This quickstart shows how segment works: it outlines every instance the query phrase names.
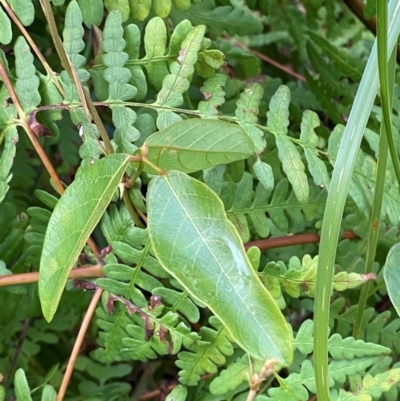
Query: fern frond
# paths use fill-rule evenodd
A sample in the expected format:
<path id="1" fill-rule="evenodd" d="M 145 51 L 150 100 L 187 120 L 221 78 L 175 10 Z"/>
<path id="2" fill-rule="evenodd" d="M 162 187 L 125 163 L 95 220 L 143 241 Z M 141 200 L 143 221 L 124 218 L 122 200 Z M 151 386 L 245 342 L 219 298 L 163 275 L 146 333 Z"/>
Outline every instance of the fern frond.
<path id="1" fill-rule="evenodd" d="M 136 88 L 128 83 L 131 79 L 131 73 L 129 69 L 124 67 L 129 57 L 123 50 L 126 44 L 123 38 L 122 17 L 120 13 L 115 12 L 108 15 L 106 20 L 102 45 L 104 52 L 102 59 L 107 68 L 104 71 L 104 77 L 109 85 L 109 95 L 106 102 L 111 103 L 117 102 L 118 103 L 134 98 L 136 94 Z M 132 154 L 136 148 L 132 143 L 138 139 L 140 135 L 138 130 L 132 125 L 136 120 L 136 115 L 135 111 L 122 105 L 111 105 L 113 122 L 116 128 L 114 134 L 114 140 L 117 145 L 117 152 Z"/>
<path id="2" fill-rule="evenodd" d="M 91 29 L 93 25 L 98 26 L 101 24 L 103 18 L 104 10 L 103 0 L 91 0 L 93 1 L 78 0 L 78 4 L 80 8 L 82 16 L 83 21 L 87 27 L 87 28 Z"/>
<path id="3" fill-rule="evenodd" d="M 209 373 L 217 373 L 217 366 L 225 363 L 226 357 L 233 354 L 233 348 L 231 343 L 228 338 L 228 333 L 224 326 L 219 321 L 216 317 L 212 317 L 208 320 L 213 328 L 203 326 L 200 331 L 202 342 L 194 342 L 190 345 L 185 346 L 191 352 L 183 351 L 178 354 L 177 366 L 182 369 L 179 373 L 181 383 L 188 385 L 193 385 L 197 384 L 202 374 Z"/>
<path id="4" fill-rule="evenodd" d="M 137 92 L 134 98 L 139 100 L 143 99 L 146 95 L 147 91 L 147 82 L 143 71 L 140 65 L 135 64 L 139 58 L 140 38 L 140 32 L 138 27 L 134 24 L 130 24 L 124 28 L 124 36 L 126 43 L 125 51 L 128 55 L 129 59 L 125 65 L 125 67 L 129 69 L 131 74 L 131 78 L 128 84 L 135 86 L 137 90 Z"/>
<path id="5" fill-rule="evenodd" d="M 386 311 L 378 315 L 374 309 L 375 308 L 367 308 L 364 313 L 361 327 L 360 336 L 369 342 L 382 345 L 391 349 L 399 354 L 400 352 L 400 341 L 399 337 L 400 323 L 400 318 L 397 318 L 390 320 L 391 315 L 391 311 Z M 339 298 L 336 302 L 331 305 L 331 314 L 332 322 L 337 321 L 337 332 L 343 336 L 347 336 L 351 331 L 356 318 L 358 305 L 354 305 L 342 312 L 344 306 L 343 302 L 343 298 Z"/>
<path id="6" fill-rule="evenodd" d="M 127 398 L 131 390 L 131 385 L 123 380 L 126 376 L 130 374 L 132 370 L 132 366 L 124 363 L 112 364 L 101 364 L 85 356 L 79 356 L 76 361 L 75 368 L 79 372 L 82 377 L 79 386 L 79 390 L 83 400 L 95 398 L 100 401 L 104 401 L 116 399 L 121 400 Z M 85 373 L 90 377 L 85 380 L 83 379 Z"/>
<path id="7" fill-rule="evenodd" d="M 26 213 L 20 212 L 15 204 L 9 202 L 5 202 L 0 205 L 0 222 L 2 228 L 0 238 L 0 261 L 2 261 L 11 269 L 10 263 L 21 255 L 21 252 L 23 248 L 24 236 L 26 229 L 29 223 L 29 219 Z"/>
<path id="8" fill-rule="evenodd" d="M 0 7 L 0 25 L 2 28 L 0 31 L 0 43 L 7 45 L 11 42 L 12 38 L 12 29 L 11 22 L 7 14 L 4 12 L 2 7 Z"/>
<path id="9" fill-rule="evenodd" d="M 157 94 L 157 99 L 154 105 L 161 107 L 175 107 L 180 106 L 183 102 L 182 94 L 189 89 L 190 81 L 194 71 L 194 65 L 197 61 L 197 54 L 200 49 L 202 41 L 204 37 L 205 27 L 200 25 L 192 29 L 183 41 L 181 47 L 177 61 L 170 65 L 171 74 L 166 75 L 163 81 L 161 91 Z M 160 110 L 157 120 L 157 127 L 161 129 L 165 128 L 175 122 L 179 116 L 169 111 Z"/>
<path id="10" fill-rule="evenodd" d="M 303 163 L 299 152 L 294 144 L 287 136 L 287 128 L 289 124 L 289 115 L 290 91 L 286 86 L 281 86 L 272 98 L 269 106 L 269 110 L 267 114 L 267 126 L 271 131 L 275 133 L 276 144 L 278 149 L 278 156 L 282 163 L 282 167 L 287 176 L 289 181 L 292 185 L 297 198 L 301 202 L 307 202 L 309 195 L 309 187 L 307 175 L 304 171 L 305 167 Z"/>
<path id="11" fill-rule="evenodd" d="M 228 186 L 234 190 L 233 196 L 228 198 L 222 194 L 221 196 L 225 204 L 226 212 L 229 218 L 238 230 L 242 237 L 243 241 L 247 242 L 250 238 L 250 228 L 249 223 L 245 217 L 248 216 L 255 231 L 260 237 L 265 238 L 269 236 L 271 229 L 277 227 L 279 231 L 286 233 L 292 229 L 296 229 L 300 231 L 304 229 L 304 217 L 309 221 L 315 220 L 321 217 L 325 203 L 326 196 L 326 192 L 322 190 L 312 189 L 313 197 L 306 203 L 302 203 L 297 200 L 293 192 L 289 190 L 287 180 L 283 179 L 276 185 L 273 192 L 266 190 L 262 184 L 258 184 L 254 194 L 252 176 L 246 172 L 238 184 Z"/>
<path id="12" fill-rule="evenodd" d="M 317 114 L 311 111 L 305 111 L 302 118 L 300 140 L 304 150 L 304 153 L 308 163 L 308 168 L 313 178 L 315 184 L 329 189 L 330 179 L 325 163 L 318 157 L 318 137 L 315 132 L 314 129 L 319 126 L 320 122 Z"/>
<path id="13" fill-rule="evenodd" d="M 210 118 L 218 116 L 218 107 L 222 105 L 225 101 L 225 93 L 223 88 L 226 82 L 226 76 L 222 74 L 215 74 L 214 76 L 205 81 L 203 85 L 200 89 L 205 99 L 199 102 L 198 109 L 202 118 Z"/>
<path id="14" fill-rule="evenodd" d="M 22 107 L 26 113 L 29 113 L 40 103 L 41 99 L 39 92 L 39 80 L 35 73 L 36 69 L 33 63 L 34 59 L 29 47 L 24 37 L 19 37 L 16 42 L 14 48 L 15 54 L 16 72 L 17 78 L 15 88 L 18 97 Z"/>
<path id="15" fill-rule="evenodd" d="M 263 137 L 263 133 L 259 128 L 254 126 L 258 121 L 258 108 L 263 95 L 263 89 L 261 85 L 257 83 L 253 83 L 246 86 L 236 104 L 235 114 L 238 120 L 238 123 L 253 141 L 257 153 L 261 153 L 265 149 L 266 143 L 265 139 Z"/>
<path id="16" fill-rule="evenodd" d="M 242 384 L 249 381 L 254 372 L 260 371 L 264 363 L 261 361 L 250 361 L 248 355 L 246 354 L 236 359 L 233 363 L 229 364 L 226 369 L 222 370 L 220 374 L 215 378 L 214 378 L 210 384 L 210 390 L 213 395 L 223 395 L 238 388 Z"/>
<path id="17" fill-rule="evenodd" d="M 376 172 L 377 165 L 375 160 L 371 156 L 367 155 L 360 149 L 358 154 L 349 192 L 355 202 L 360 210 L 367 212 L 371 208 L 373 194 L 372 189 L 375 185 L 374 179 Z M 387 183 L 384 188 L 382 209 L 387 215 L 392 224 L 397 225 L 400 221 L 400 202 L 398 196 L 398 183 L 392 177 L 391 171 L 387 170 L 385 179 Z M 341 136 L 344 130 L 343 126 L 337 125 L 329 137 L 328 150 L 330 161 L 333 166 L 336 159 L 341 140 Z"/>
<path id="18" fill-rule="evenodd" d="M 4 147 L 0 157 L 0 204 L 3 201 L 10 187 L 9 183 L 12 177 L 12 173 L 10 173 L 16 153 L 16 144 L 18 141 L 19 137 L 16 126 L 12 125 L 7 128 L 3 131 L 5 140 Z"/>
<path id="19" fill-rule="evenodd" d="M 161 18 L 157 17 L 151 19 L 146 26 L 144 40 L 144 45 L 146 54 L 144 60 L 149 62 L 145 66 L 146 70 L 147 70 L 150 81 L 157 90 L 161 89 L 164 77 L 169 74 L 166 64 L 166 62 L 163 58 L 166 52 L 167 36 L 165 25 Z"/>
<path id="20" fill-rule="evenodd" d="M 82 68 L 86 62 L 86 58 L 79 53 L 83 51 L 85 44 L 82 38 L 84 34 L 84 30 L 82 26 L 82 15 L 79 7 L 76 1 L 72 0 L 68 6 L 65 18 L 65 24 L 63 34 L 63 44 L 66 52 L 72 64 L 75 68 L 82 84 L 85 84 L 88 80 L 90 76 L 86 70 Z M 61 82 L 65 91 L 65 98 L 64 103 L 67 104 L 80 103 L 80 99 L 76 88 L 74 84 L 66 71 L 62 71 L 61 76 Z"/>
<path id="21" fill-rule="evenodd" d="M 262 23 L 251 13 L 247 12 L 243 7 L 237 8 L 233 8 L 229 6 L 223 6 L 215 7 L 214 0 L 203 0 L 201 3 L 193 5 L 186 10 L 173 10 L 170 17 L 175 21 L 186 19 L 190 20 L 195 25 L 202 24 L 207 25 L 212 33 L 218 37 L 224 30 L 230 35 L 252 35 L 261 33 L 262 29 Z"/>
<path id="22" fill-rule="evenodd" d="M 329 41 L 317 34 L 311 31 L 308 34 L 312 41 L 321 49 L 323 53 L 338 70 L 345 76 L 357 81 L 361 80 L 362 75 L 364 68 L 363 64 L 360 64 L 360 60 L 353 58 L 348 50 L 343 48 L 339 51 L 337 47 L 333 46 Z"/>
<path id="23" fill-rule="evenodd" d="M 35 18 L 35 9 L 32 0 L 9 0 L 9 4 L 17 16 L 20 21 L 24 26 L 28 26 L 32 24 Z"/>
<path id="24" fill-rule="evenodd" d="M 114 12 L 120 12 L 122 17 L 122 21 L 125 22 L 129 17 L 130 9 L 128 0 L 117 0 L 119 1 L 111 0 L 104 0 L 104 5 L 108 12 L 111 14 Z"/>
<path id="25" fill-rule="evenodd" d="M 367 374 L 363 379 L 361 388 L 358 387 L 356 392 L 352 393 L 348 392 L 343 389 L 339 390 L 339 395 L 337 399 L 339 401 L 354 401 L 359 401 L 377 399 L 381 396 L 383 392 L 389 391 L 394 385 L 400 381 L 400 368 L 394 368 L 396 369 L 391 369 L 383 373 L 378 374 L 374 376 Z"/>
<path id="26" fill-rule="evenodd" d="M 292 257 L 287 269 L 282 262 L 269 262 L 264 269 L 259 275 L 261 279 L 274 297 L 280 297 L 280 286 L 291 296 L 297 298 L 303 294 L 312 298 L 315 293 L 317 270 L 318 260 L 318 256 L 312 259 L 309 255 L 305 255 L 301 261 L 296 257 Z M 374 279 L 376 275 L 365 275 L 352 272 L 342 271 L 334 275 L 332 285 L 336 291 L 343 291 L 347 289 L 355 288 L 370 280 Z"/>

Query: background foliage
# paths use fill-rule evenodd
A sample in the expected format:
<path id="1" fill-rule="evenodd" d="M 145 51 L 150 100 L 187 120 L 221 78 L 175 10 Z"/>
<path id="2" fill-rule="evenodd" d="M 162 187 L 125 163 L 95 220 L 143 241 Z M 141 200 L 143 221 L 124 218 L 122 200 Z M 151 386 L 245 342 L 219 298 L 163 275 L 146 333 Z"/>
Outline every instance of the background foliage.
<path id="1" fill-rule="evenodd" d="M 0 400 L 56 400 L 102 400 L 179 400 L 226 401 L 307 400 L 317 394 L 314 335 L 326 330 L 313 324 L 318 268 L 318 234 L 324 219 L 341 217 L 324 215 L 333 169 L 340 156 L 341 139 L 375 38 L 375 30 L 370 20 L 376 13 L 375 1 L 368 1 L 358 15 L 352 1 L 206 0 L 71 0 L 0 0 L 0 228 L 0 393 Z M 351 178 L 341 226 L 343 238 L 338 244 L 333 275 L 329 321 L 327 392 L 332 400 L 398 399 L 399 305 L 396 295 L 398 227 L 400 220 L 399 185 L 391 158 L 382 158 L 382 104 L 378 97 L 368 120 Z M 400 146 L 398 131 L 400 127 L 398 71 L 393 72 L 392 124 L 395 146 Z M 103 291 L 83 343 L 77 338 L 88 304 Z M 65 396 L 59 389 L 68 376 L 67 363 L 74 343 L 80 350 Z M 377 223 L 370 225 L 379 183 L 383 183 Z M 360 288 L 368 289 L 367 308 L 359 307 Z M 377 237 L 376 256 L 371 258 L 371 226 Z M 208 249 L 210 257 L 196 257 L 197 245 Z M 197 223 L 185 227 L 186 216 Z"/>

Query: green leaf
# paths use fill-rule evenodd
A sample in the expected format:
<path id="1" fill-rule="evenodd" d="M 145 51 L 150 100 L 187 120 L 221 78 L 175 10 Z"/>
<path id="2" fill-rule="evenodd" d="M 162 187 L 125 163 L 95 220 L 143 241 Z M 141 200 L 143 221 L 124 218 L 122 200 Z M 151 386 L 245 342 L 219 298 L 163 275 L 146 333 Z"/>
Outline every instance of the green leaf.
<path id="1" fill-rule="evenodd" d="M 45 385 L 43 389 L 41 401 L 56 401 L 57 395 L 57 394 L 54 388 L 50 385 Z"/>
<path id="2" fill-rule="evenodd" d="M 210 392 L 213 394 L 219 394 L 223 395 L 235 389 L 244 382 L 249 380 L 252 376 L 255 371 L 259 371 L 265 362 L 257 361 L 253 364 L 249 359 L 248 355 L 243 355 L 234 362 L 229 364 L 227 368 L 221 371 L 220 375 L 214 379 L 212 381 L 210 385 Z"/>
<path id="3" fill-rule="evenodd" d="M 66 190 L 57 204 L 50 219 L 46 232 L 40 264 L 39 293 L 44 317 L 49 321 L 53 318 L 63 291 L 68 275 L 84 245 L 86 241 L 97 224 L 109 203 L 125 171 L 128 161 L 128 156 L 123 154 L 112 154 L 90 165 L 78 175 L 74 181 Z"/>
<path id="4" fill-rule="evenodd" d="M 179 385 L 173 389 L 166 398 L 166 400 L 164 401 L 185 401 L 187 396 L 187 389 L 185 386 Z"/>
<path id="5" fill-rule="evenodd" d="M 330 178 L 325 164 L 318 156 L 318 152 L 317 148 L 318 144 L 318 137 L 315 132 L 314 129 L 320 125 L 319 119 L 317 114 L 308 110 L 304 112 L 301 124 L 301 129 L 300 140 L 304 149 L 304 153 L 308 163 L 308 168 L 313 178 L 316 185 L 322 185 L 326 188 L 329 189 Z"/>
<path id="6" fill-rule="evenodd" d="M 216 7 L 213 0 L 203 0 L 201 3 L 193 5 L 186 10 L 173 10 L 171 15 L 174 20 L 179 21 L 186 19 L 190 20 L 194 25 L 203 24 L 208 26 L 213 35 L 217 36 L 221 35 L 224 30 L 230 35 L 238 35 L 242 36 L 258 34 L 262 32 L 263 27 L 262 23 L 251 13 L 247 12 L 242 8 L 233 8 L 229 6 L 222 6 Z"/>
<path id="7" fill-rule="evenodd" d="M 262 360 L 275 357 L 281 364 L 288 365 L 292 359 L 292 339 L 287 323 L 275 302 L 258 278 L 247 257 L 238 234 L 227 218 L 221 201 L 206 185 L 180 172 L 171 172 L 151 180 L 148 195 L 148 230 L 155 254 L 166 270 L 176 278 L 192 297 L 206 304 L 228 330 L 234 341 L 251 355 Z"/>
<path id="8" fill-rule="evenodd" d="M 125 22 L 129 17 L 130 10 L 128 0 L 104 0 L 104 5 L 105 7 L 110 13 L 116 11 L 120 11 L 122 16 L 122 21 Z"/>
<path id="9" fill-rule="evenodd" d="M 345 50 L 339 51 L 337 47 L 333 45 L 326 39 L 311 31 L 309 31 L 308 34 L 314 43 L 322 50 L 324 55 L 328 57 L 332 62 L 344 75 L 348 76 L 357 82 L 361 79 L 363 72 L 363 67 L 360 63 L 360 59 L 357 59 L 351 56 L 351 54 Z"/>
<path id="10" fill-rule="evenodd" d="M 99 26 L 103 19 L 104 10 L 103 5 L 103 0 L 78 0 L 78 3 L 81 10 L 82 16 L 83 21 L 88 28 L 92 28 L 92 25 Z"/>
<path id="11" fill-rule="evenodd" d="M 282 167 L 292 185 L 297 198 L 301 202 L 307 202 L 309 195 L 309 188 L 307 174 L 304 172 L 305 168 L 300 155 L 294 144 L 288 139 L 281 136 L 276 136 L 276 144 L 278 148 L 278 152 L 279 158 L 282 162 Z"/>
<path id="12" fill-rule="evenodd" d="M 397 313 L 400 317 L 400 293 L 399 289 L 400 281 L 400 268 L 399 264 L 400 256 L 400 244 L 395 244 L 390 250 L 388 254 L 383 272 L 388 294 L 393 305 Z"/>
<path id="13" fill-rule="evenodd" d="M 132 85 L 136 87 L 137 91 L 135 98 L 139 100 L 144 98 L 147 92 L 147 83 L 146 78 L 142 69 L 140 65 L 135 64 L 139 57 L 140 39 L 140 30 L 135 24 L 131 24 L 126 26 L 124 30 L 124 35 L 126 42 L 125 52 L 129 55 L 129 60 L 125 67 L 129 69 L 131 73 L 131 80 L 128 82 Z"/>
<path id="14" fill-rule="evenodd" d="M 19 368 L 15 373 L 14 380 L 15 388 L 15 392 L 17 401 L 32 401 L 32 399 L 30 393 L 30 389 L 24 372 L 23 369 Z"/>
<path id="15" fill-rule="evenodd" d="M 161 18 L 165 18 L 169 15 L 171 8 L 171 0 L 156 0 L 158 1 L 153 1 L 153 9 L 156 15 L 157 16 Z"/>
<path id="16" fill-rule="evenodd" d="M 148 149 L 147 158 L 152 162 L 156 164 L 159 168 L 168 170 L 175 169 L 186 172 L 192 172 L 211 167 L 220 164 L 226 164 L 238 160 L 244 159 L 250 156 L 254 153 L 254 148 L 250 140 L 239 126 L 218 120 L 187 119 L 172 125 L 152 135 L 146 139 L 145 144 Z M 145 171 L 153 171 L 152 168 L 146 165 Z"/>
<path id="17" fill-rule="evenodd" d="M 207 80 L 200 89 L 204 97 L 204 100 L 199 102 L 198 109 L 201 114 L 201 118 L 206 118 L 215 117 L 219 115 L 218 107 L 222 105 L 225 101 L 225 93 L 223 88 L 225 85 L 227 77 L 222 74 L 216 74 Z"/>
<path id="18" fill-rule="evenodd" d="M 177 61 L 171 64 L 170 68 L 171 74 L 169 74 L 163 79 L 162 88 L 157 97 L 155 105 L 164 107 L 166 106 L 175 107 L 180 106 L 183 102 L 182 94 L 189 89 L 189 81 L 191 78 L 194 71 L 194 65 L 197 60 L 197 54 L 201 46 L 205 31 L 205 26 L 200 25 L 191 30 L 184 40 L 183 40 Z"/>
<path id="19" fill-rule="evenodd" d="M 290 91 L 288 87 L 282 85 L 273 96 L 269 106 L 270 108 L 267 114 L 267 126 L 276 136 L 276 143 L 278 150 L 278 156 L 282 163 L 282 167 L 292 185 L 297 198 L 301 202 L 307 202 L 309 194 L 308 178 L 304 171 L 305 167 L 301 159 L 301 156 L 293 143 L 287 136 L 287 128 L 289 124 L 289 115 Z"/>
<path id="20" fill-rule="evenodd" d="M 161 18 L 155 17 L 150 20 L 146 26 L 144 40 L 144 44 L 146 55 L 145 60 L 150 60 L 151 62 L 145 65 L 150 80 L 157 90 L 161 88 L 164 77 L 169 74 L 166 64 L 164 60 L 157 61 L 153 60 L 164 56 L 166 51 L 167 35 L 165 24 Z"/>
<path id="21" fill-rule="evenodd" d="M 257 158 L 255 162 L 252 167 L 255 175 L 257 178 L 267 191 L 272 191 L 274 187 L 274 179 L 273 172 L 271 166 L 266 163 L 262 162 L 260 158 Z"/>
<path id="22" fill-rule="evenodd" d="M 11 22 L 6 14 L 0 6 L 0 27 L 1 25 L 0 34 L 0 43 L 7 45 L 11 42 L 12 38 L 12 31 Z"/>
<path id="23" fill-rule="evenodd" d="M 35 75 L 36 69 L 33 63 L 34 59 L 29 47 L 24 37 L 20 36 L 16 41 L 14 49 L 16 60 L 16 73 L 17 77 L 16 86 L 16 92 L 23 108 L 27 114 L 31 111 L 40 103 L 41 99 L 38 88 L 39 88 L 39 78 Z"/>
<path id="24" fill-rule="evenodd" d="M 131 74 L 129 69 L 123 67 L 128 60 L 128 54 L 122 51 L 125 47 L 126 43 L 123 37 L 122 16 L 120 12 L 112 12 L 107 17 L 103 34 L 104 38 L 102 44 L 103 49 L 105 53 L 102 57 L 103 62 L 107 67 L 104 72 L 104 78 L 109 84 L 109 96 L 106 102 L 119 102 L 131 99 L 136 95 L 136 88 L 128 84 L 131 78 Z"/>
<path id="25" fill-rule="evenodd" d="M 9 184 L 8 184 L 12 177 L 10 171 L 12 167 L 16 152 L 16 144 L 19 138 L 16 126 L 12 125 L 6 129 L 5 134 L 5 142 L 4 146 L 3 151 L 0 158 L 0 204 L 3 200 L 9 188 Z"/>
<path id="26" fill-rule="evenodd" d="M 152 3 L 152 0 L 129 0 L 130 9 L 133 17 L 139 20 L 140 21 L 144 21 L 142 20 L 146 19 L 150 12 Z"/>
<path id="27" fill-rule="evenodd" d="M 8 0 L 8 2 L 11 7 L 21 22 L 24 26 L 28 26 L 32 24 L 34 20 L 35 16 L 35 11 L 33 3 L 32 5 L 32 0 Z"/>

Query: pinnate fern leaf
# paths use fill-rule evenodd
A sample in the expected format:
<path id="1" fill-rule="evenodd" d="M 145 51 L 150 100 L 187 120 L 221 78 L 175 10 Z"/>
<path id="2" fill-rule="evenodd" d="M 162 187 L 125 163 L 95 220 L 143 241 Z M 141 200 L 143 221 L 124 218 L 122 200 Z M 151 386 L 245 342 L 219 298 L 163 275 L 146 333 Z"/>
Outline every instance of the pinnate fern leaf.
<path id="1" fill-rule="evenodd" d="M 109 96 L 106 102 L 112 103 L 116 102 L 120 103 L 127 100 L 134 98 L 136 94 L 136 88 L 128 83 L 131 79 L 131 73 L 129 69 L 124 66 L 130 56 L 122 50 L 125 48 L 126 43 L 123 38 L 122 17 L 120 12 L 113 12 L 107 17 L 104 30 L 104 38 L 102 44 L 104 52 L 102 59 L 107 68 L 104 71 L 104 77 L 109 85 Z M 113 114 L 113 122 L 116 128 L 114 134 L 114 140 L 117 145 L 117 152 L 132 154 L 136 148 L 132 143 L 140 137 L 139 131 L 132 125 L 136 120 L 136 115 L 135 111 L 127 107 L 115 105 L 111 107 Z"/>
<path id="2" fill-rule="evenodd" d="M 212 33 L 218 37 L 224 30 L 230 35 L 239 35 L 243 36 L 262 33 L 262 23 L 251 13 L 241 7 L 233 8 L 230 6 L 220 6 L 216 7 L 213 0 L 203 0 L 201 3 L 193 5 L 186 10 L 174 10 L 171 14 L 172 19 L 176 21 L 179 20 L 188 19 L 195 25 L 202 24 L 207 25 Z"/>
<path id="3" fill-rule="evenodd" d="M 280 297 L 280 286 L 291 296 L 297 298 L 302 294 L 313 297 L 315 293 L 318 260 L 318 256 L 312 259 L 309 255 L 304 255 L 302 262 L 296 257 L 291 257 L 287 271 L 282 261 L 277 263 L 269 262 L 259 276 L 269 290 L 276 298 Z M 333 288 L 338 291 L 342 291 L 359 286 L 370 280 L 375 278 L 375 275 L 367 275 L 343 271 L 336 274 L 333 278 Z"/>
<path id="4" fill-rule="evenodd" d="M 217 373 L 217 365 L 223 365 L 226 361 L 226 356 L 233 355 L 233 347 L 228 338 L 228 333 L 224 326 L 214 317 L 210 317 L 210 323 L 214 328 L 203 326 L 200 331 L 202 341 L 194 343 L 186 348 L 191 352 L 185 351 L 179 352 L 176 364 L 181 370 L 179 373 L 181 383 L 188 385 L 196 385 L 200 379 L 202 374 L 209 373 Z"/>
<path id="5" fill-rule="evenodd" d="M 0 31 L 0 43 L 7 45 L 11 42 L 12 38 L 12 31 L 11 22 L 9 18 L 2 8 L 0 6 L 0 25 L 2 28 Z"/>
<path id="6" fill-rule="evenodd" d="M 289 190 L 288 182 L 284 179 L 278 182 L 273 192 L 266 189 L 261 183 L 256 186 L 255 192 L 253 192 L 253 179 L 251 175 L 246 172 L 237 184 L 226 186 L 226 192 L 221 194 L 229 218 L 238 230 L 244 242 L 247 242 L 250 238 L 250 227 L 254 227 L 255 232 L 261 237 L 265 238 L 269 236 L 272 228 L 276 227 L 282 232 L 287 232 L 297 228 L 299 230 L 304 229 L 304 219 L 311 221 L 322 216 L 322 212 L 325 204 L 326 193 L 320 190 L 312 189 L 313 197 L 306 203 L 302 203 L 297 200 L 293 192 Z M 232 194 L 228 193 L 233 190 Z M 249 218 L 250 222 L 246 219 Z"/>
<path id="7" fill-rule="evenodd" d="M 267 126 L 275 135 L 279 158 L 281 160 L 283 169 L 287 176 L 299 201 L 302 202 L 307 202 L 309 195 L 309 187 L 307 175 L 304 171 L 305 167 L 302 161 L 301 156 L 295 145 L 287 136 L 287 128 L 289 124 L 289 118 L 290 89 L 282 85 L 272 98 L 269 106 L 269 110 L 267 114 Z"/>
<path id="8" fill-rule="evenodd" d="M 226 76 L 222 74 L 215 74 L 214 76 L 205 81 L 203 85 L 200 89 L 205 99 L 199 102 L 198 109 L 202 118 L 212 118 L 218 116 L 218 107 L 222 105 L 225 101 L 225 93 L 223 88 L 226 82 Z"/>
<path id="9" fill-rule="evenodd" d="M 24 37 L 19 37 L 16 42 L 14 48 L 16 60 L 16 73 L 17 77 L 15 90 L 23 108 L 26 113 L 30 112 L 40 103 L 41 99 L 39 92 L 39 78 L 35 75 L 36 69 L 33 62 L 34 58 Z"/>
<path id="10" fill-rule="evenodd" d="M 190 81 L 194 71 L 194 65 L 197 60 L 197 54 L 201 46 L 205 31 L 205 26 L 200 25 L 191 30 L 182 43 L 177 61 L 170 65 L 171 74 L 166 75 L 163 81 L 161 90 L 158 94 L 155 105 L 162 107 L 175 107 L 180 106 L 183 102 L 182 94 L 189 89 Z M 173 116 L 171 111 L 159 111 L 159 116 L 157 120 L 157 125 L 159 129 L 163 129 L 176 120 L 177 115 Z"/>

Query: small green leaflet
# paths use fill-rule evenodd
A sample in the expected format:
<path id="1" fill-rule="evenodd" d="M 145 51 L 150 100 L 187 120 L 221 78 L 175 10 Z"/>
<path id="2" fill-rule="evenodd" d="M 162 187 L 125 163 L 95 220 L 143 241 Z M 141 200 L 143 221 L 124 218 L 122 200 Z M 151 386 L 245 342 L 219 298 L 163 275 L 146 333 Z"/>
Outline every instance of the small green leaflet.
<path id="1" fill-rule="evenodd" d="M 400 290 L 399 292 L 400 284 L 400 243 L 393 246 L 390 250 L 387 257 L 386 262 L 383 273 L 389 297 L 395 309 L 400 317 Z"/>
<path id="2" fill-rule="evenodd" d="M 112 154 L 97 161 L 79 174 L 75 180 L 66 190 L 57 204 L 50 219 L 46 232 L 40 264 L 39 289 L 39 295 L 44 316 L 48 322 L 53 318 L 63 291 L 69 273 L 77 259 L 86 241 L 102 216 L 120 182 L 128 163 L 129 156 L 125 154 Z"/>
<path id="3" fill-rule="evenodd" d="M 289 365 L 293 357 L 291 333 L 285 319 L 274 300 L 261 282 L 248 259 L 237 231 L 227 218 L 221 200 L 204 184 L 181 172 L 174 171 L 152 179 L 148 192 L 148 229 L 151 242 L 156 256 L 165 269 L 178 280 L 194 299 L 206 304 L 209 308 L 224 325 L 236 343 L 256 359 L 276 358 L 282 365 Z"/>
<path id="4" fill-rule="evenodd" d="M 150 136 L 145 142 L 148 149 L 147 157 L 152 163 L 156 164 L 159 168 L 169 170 L 175 169 L 188 173 L 212 167 L 219 164 L 225 164 L 251 157 L 255 152 L 252 142 L 246 134 L 239 126 L 218 120 L 187 119 L 174 124 Z M 152 168 L 146 165 L 145 171 L 154 172 Z"/>
<path id="5" fill-rule="evenodd" d="M 0 34 L 0 43 L 7 45 L 11 42 L 12 38 L 12 30 L 11 23 L 7 15 L 0 6 L 0 27 L 1 25 Z"/>

